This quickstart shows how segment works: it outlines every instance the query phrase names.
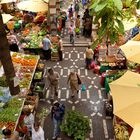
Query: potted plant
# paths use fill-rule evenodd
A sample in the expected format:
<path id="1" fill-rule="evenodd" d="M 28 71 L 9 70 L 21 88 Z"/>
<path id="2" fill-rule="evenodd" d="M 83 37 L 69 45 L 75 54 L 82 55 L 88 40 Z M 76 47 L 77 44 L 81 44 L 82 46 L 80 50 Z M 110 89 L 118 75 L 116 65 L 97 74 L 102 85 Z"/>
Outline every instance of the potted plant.
<path id="1" fill-rule="evenodd" d="M 81 112 L 73 111 L 68 111 L 66 115 L 65 120 L 62 124 L 61 127 L 62 132 L 66 133 L 68 136 L 72 137 L 76 140 L 85 140 L 86 136 L 90 129 L 89 120 L 89 119 L 84 117 L 83 114 L 79 113 Z"/>

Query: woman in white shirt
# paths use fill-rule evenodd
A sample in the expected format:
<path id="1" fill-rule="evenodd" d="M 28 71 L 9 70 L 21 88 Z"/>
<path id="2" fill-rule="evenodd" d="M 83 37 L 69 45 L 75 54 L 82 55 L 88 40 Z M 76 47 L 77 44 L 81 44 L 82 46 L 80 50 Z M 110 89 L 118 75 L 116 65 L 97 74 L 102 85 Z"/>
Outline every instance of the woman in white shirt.
<path id="1" fill-rule="evenodd" d="M 40 123 L 39 122 L 35 122 L 32 128 L 32 140 L 45 140 L 44 135 L 44 131 L 40 125 Z"/>

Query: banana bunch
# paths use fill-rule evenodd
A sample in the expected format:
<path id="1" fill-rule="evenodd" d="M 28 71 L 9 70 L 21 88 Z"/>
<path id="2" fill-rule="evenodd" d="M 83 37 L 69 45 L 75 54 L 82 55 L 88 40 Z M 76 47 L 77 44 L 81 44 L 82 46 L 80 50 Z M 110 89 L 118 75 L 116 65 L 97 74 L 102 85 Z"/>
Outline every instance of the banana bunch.
<path id="1" fill-rule="evenodd" d="M 129 140 L 129 136 L 126 126 L 124 126 L 120 124 L 115 124 L 114 128 L 116 140 Z"/>

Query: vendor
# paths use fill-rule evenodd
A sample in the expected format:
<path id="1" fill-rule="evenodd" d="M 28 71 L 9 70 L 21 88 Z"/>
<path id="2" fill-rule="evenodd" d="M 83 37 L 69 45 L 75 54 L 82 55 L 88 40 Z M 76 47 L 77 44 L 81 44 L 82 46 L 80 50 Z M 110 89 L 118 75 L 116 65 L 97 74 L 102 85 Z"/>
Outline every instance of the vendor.
<path id="1" fill-rule="evenodd" d="M 51 58 L 51 48 L 52 44 L 49 38 L 49 35 L 45 35 L 47 36 L 44 38 L 42 42 L 43 46 L 43 54 L 45 59 L 48 60 Z"/>
<path id="2" fill-rule="evenodd" d="M 25 116 L 24 119 L 24 123 L 26 127 L 27 125 L 28 131 L 27 136 L 29 136 L 29 138 L 32 134 L 32 127 L 34 123 L 34 116 L 29 108 L 25 108 L 24 111 Z"/>
<path id="3" fill-rule="evenodd" d="M 16 35 L 14 35 L 14 34 L 10 32 L 11 33 L 8 33 L 7 37 L 9 45 L 10 52 L 11 51 L 16 52 L 19 52 L 18 41 Z"/>

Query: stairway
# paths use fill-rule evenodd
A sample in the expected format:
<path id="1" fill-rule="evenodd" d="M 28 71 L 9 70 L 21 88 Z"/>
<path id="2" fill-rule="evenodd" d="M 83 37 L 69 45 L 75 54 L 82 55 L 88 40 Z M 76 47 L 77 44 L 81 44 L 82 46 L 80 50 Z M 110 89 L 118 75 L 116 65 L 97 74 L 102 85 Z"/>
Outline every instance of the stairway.
<path id="1" fill-rule="evenodd" d="M 77 47 L 88 47 L 91 43 L 91 39 L 90 38 L 86 38 L 81 35 L 80 34 L 79 38 L 75 37 L 74 46 Z M 67 33 L 64 37 L 63 39 L 62 37 L 63 42 L 63 46 L 66 47 L 71 47 L 74 45 L 70 43 L 69 35 Z"/>

